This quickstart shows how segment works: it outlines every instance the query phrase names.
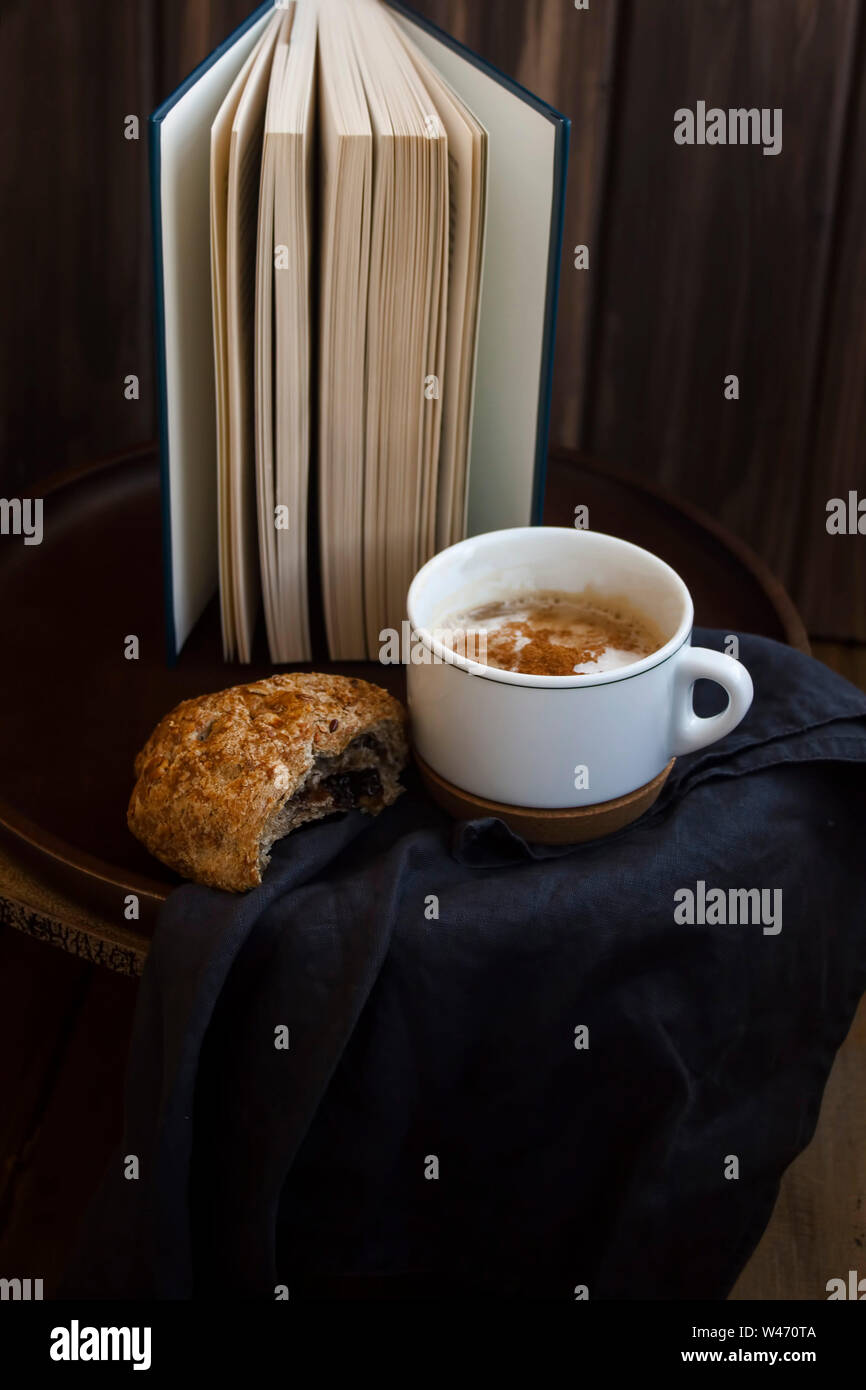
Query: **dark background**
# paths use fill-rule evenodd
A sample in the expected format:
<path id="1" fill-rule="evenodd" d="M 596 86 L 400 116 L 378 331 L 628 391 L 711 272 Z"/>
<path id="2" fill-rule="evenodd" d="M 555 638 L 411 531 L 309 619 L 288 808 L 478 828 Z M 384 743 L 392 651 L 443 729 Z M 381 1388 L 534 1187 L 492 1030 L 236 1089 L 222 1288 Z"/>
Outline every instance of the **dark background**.
<path id="1" fill-rule="evenodd" d="M 866 29 L 863 0 L 592 0 L 589 12 L 576 11 L 570 0 L 419 0 L 416 7 L 571 117 L 574 121 L 551 441 L 572 445 L 703 506 L 756 549 L 788 585 L 814 637 L 866 640 L 866 546 L 861 538 L 826 535 L 826 502 L 853 487 L 866 494 L 866 237 Z M 146 116 L 254 5 L 248 0 L 1 0 L 0 49 L 3 313 L 0 334 L 0 491 L 27 496 L 51 473 L 155 438 Z M 679 147 L 673 141 L 673 111 L 701 99 L 717 105 L 783 108 L 782 154 L 766 158 L 758 147 Z M 125 401 L 122 382 L 129 372 L 141 377 L 141 401 Z M 725 401 L 722 382 L 729 372 L 740 376 L 740 401 Z M 576 243 L 590 246 L 590 272 L 572 268 Z M 142 119 L 139 143 L 124 140 L 126 115 Z"/>
<path id="2" fill-rule="evenodd" d="M 702 506 L 752 545 L 789 585 L 814 636 L 866 643 L 866 538 L 826 536 L 826 501 L 853 488 L 866 494 L 866 0 L 590 0 L 589 12 L 576 12 L 571 0 L 415 0 L 421 10 L 573 118 L 552 437 Z M 255 0 L 0 0 L 0 495 L 33 495 L 49 475 L 155 438 L 146 116 L 252 8 Z M 45 1274 L 48 1290 L 61 1271 L 74 1232 L 119 1132 L 121 1084 L 136 983 L 3 926 L 0 932 L 0 1054 L 12 1059 L 0 1113 L 0 1275 Z M 816 1139 L 785 1176 L 774 1218 L 733 1297 L 815 1299 L 828 1275 L 864 1267 L 866 1004 L 831 1073 Z M 717 106 L 783 107 L 783 152 L 769 159 L 756 148 L 681 148 L 673 142 L 673 111 L 702 99 Z M 823 644 L 816 651 L 866 687 L 866 647 Z M 731 372 L 740 377 L 741 400 L 725 402 L 722 380 Z M 572 269 L 576 243 L 590 245 L 590 273 Z M 141 401 L 123 400 L 126 374 L 141 378 Z M 141 141 L 124 140 L 124 117 L 141 118 Z"/>

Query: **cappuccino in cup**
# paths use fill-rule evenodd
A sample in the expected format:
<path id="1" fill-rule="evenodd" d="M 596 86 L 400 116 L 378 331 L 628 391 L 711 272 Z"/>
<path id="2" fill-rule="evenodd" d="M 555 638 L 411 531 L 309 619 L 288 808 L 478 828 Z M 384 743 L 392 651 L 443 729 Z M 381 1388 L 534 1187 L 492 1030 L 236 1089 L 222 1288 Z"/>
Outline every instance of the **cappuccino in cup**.
<path id="1" fill-rule="evenodd" d="M 477 653 L 476 659 L 491 667 L 512 672 L 548 676 L 585 675 L 615 670 L 647 657 L 662 647 L 667 638 L 652 618 L 642 612 L 624 595 L 606 595 L 588 588 L 578 593 L 533 590 L 472 606 L 446 617 L 440 625 L 453 651 Z"/>

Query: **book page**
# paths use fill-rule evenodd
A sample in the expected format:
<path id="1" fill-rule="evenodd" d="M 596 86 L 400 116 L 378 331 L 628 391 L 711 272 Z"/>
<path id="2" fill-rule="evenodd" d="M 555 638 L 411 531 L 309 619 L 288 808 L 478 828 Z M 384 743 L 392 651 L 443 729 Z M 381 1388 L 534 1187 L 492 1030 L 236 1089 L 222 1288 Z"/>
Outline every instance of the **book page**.
<path id="1" fill-rule="evenodd" d="M 212 268 L 208 252 L 211 230 L 211 127 L 234 81 L 267 24 L 268 15 L 256 12 L 236 33 L 229 44 L 217 52 L 150 118 L 155 167 L 154 201 L 157 290 L 157 324 L 164 498 L 167 623 L 170 658 L 176 657 L 219 583 L 218 494 L 215 463 L 217 455 L 217 414 Z"/>
<path id="2" fill-rule="evenodd" d="M 228 362 L 226 312 L 226 266 L 228 174 L 232 116 L 237 99 L 235 91 L 239 77 L 217 115 L 211 130 L 210 177 L 210 231 L 217 440 L 217 507 L 219 590 L 223 654 L 226 661 L 235 659 L 236 633 L 228 548 L 229 526 L 228 510 L 229 438 L 228 409 Z"/>
<path id="3" fill-rule="evenodd" d="M 364 545 L 363 514 L 366 416 L 365 401 L 366 349 L 373 168 L 373 135 L 351 28 L 345 21 L 344 0 L 320 0 L 319 31 L 320 57 L 320 309 L 318 497 L 320 563 L 324 614 L 331 660 L 364 660 L 367 654 L 364 621 Z"/>
<path id="4" fill-rule="evenodd" d="M 442 386 L 443 416 L 437 509 L 433 549 L 438 550 L 456 542 L 465 536 L 469 449 L 476 362 L 482 262 L 486 220 L 487 132 L 462 100 L 455 94 L 406 33 L 397 27 L 435 102 L 435 114 L 431 116 L 431 128 L 439 121 L 448 139 L 449 189 L 449 259 L 446 364 Z"/>
<path id="5" fill-rule="evenodd" d="M 431 499 L 436 497 L 447 290 L 447 137 L 429 138 L 431 99 L 384 9 L 372 0 L 358 0 L 347 13 L 353 28 L 374 137 L 374 172 L 367 330 L 366 441 L 364 504 L 364 598 L 368 656 L 376 656 L 385 630 L 399 630 L 405 611 L 406 593 L 430 534 Z"/>
<path id="6" fill-rule="evenodd" d="M 486 235 L 483 261 L 476 380 L 469 463 L 467 534 L 529 524 L 532 520 L 538 470 L 543 470 L 547 412 L 545 358 L 548 342 L 548 293 L 556 187 L 557 122 L 531 99 L 500 78 L 473 55 L 464 53 L 405 14 L 394 19 L 489 132 Z"/>
<path id="7" fill-rule="evenodd" d="M 279 616 L 276 605 L 276 548 L 274 534 L 275 503 L 274 452 L 274 170 L 276 147 L 273 133 L 287 59 L 294 8 L 290 8 L 283 17 L 273 59 L 267 102 L 260 183 L 257 238 L 254 372 L 255 396 L 256 502 L 261 582 L 269 649 L 273 660 L 279 644 Z"/>
<path id="8" fill-rule="evenodd" d="M 256 306 L 256 441 L 260 556 L 271 659 L 279 663 L 307 661 L 310 657 L 307 555 L 308 495 L 311 430 L 311 356 L 312 166 L 317 13 L 315 4 L 305 0 L 287 14 L 276 47 L 266 110 L 258 232 Z"/>
<path id="9" fill-rule="evenodd" d="M 211 128 L 210 151 L 210 188 L 212 296 L 217 417 L 217 485 L 220 607 L 225 660 L 234 660 L 237 648 L 237 622 L 235 574 L 236 563 L 232 541 L 231 456 L 231 432 L 230 379 L 237 360 L 237 348 L 230 329 L 230 242 L 236 235 L 236 218 L 229 209 L 233 137 L 233 125 L 251 73 L 267 45 L 269 29 L 266 28 L 238 73 L 216 115 Z"/>
<path id="10" fill-rule="evenodd" d="M 257 533 L 255 488 L 254 365 L 255 273 L 259 192 L 265 111 L 274 48 L 282 23 L 282 14 L 274 14 L 243 75 L 245 80 L 231 128 L 228 179 L 227 245 L 228 458 L 228 500 L 231 606 L 234 617 L 238 660 L 247 663 L 251 660 L 255 622 L 261 595 Z"/>

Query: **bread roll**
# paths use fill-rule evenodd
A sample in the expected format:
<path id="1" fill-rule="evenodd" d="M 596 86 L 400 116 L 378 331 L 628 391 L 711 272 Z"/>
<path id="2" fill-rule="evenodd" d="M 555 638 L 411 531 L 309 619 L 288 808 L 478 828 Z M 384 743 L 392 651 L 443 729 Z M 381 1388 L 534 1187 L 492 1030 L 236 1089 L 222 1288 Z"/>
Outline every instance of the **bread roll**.
<path id="1" fill-rule="evenodd" d="M 406 714 L 401 704 L 381 688 L 359 679 L 325 674 L 284 674 L 183 702 L 161 721 L 135 760 L 136 783 L 128 808 L 128 827 L 152 854 L 177 872 L 197 882 L 239 893 L 260 884 L 274 842 L 304 823 L 356 807 L 374 815 L 395 801 L 402 789 L 397 780 L 407 758 Z"/>

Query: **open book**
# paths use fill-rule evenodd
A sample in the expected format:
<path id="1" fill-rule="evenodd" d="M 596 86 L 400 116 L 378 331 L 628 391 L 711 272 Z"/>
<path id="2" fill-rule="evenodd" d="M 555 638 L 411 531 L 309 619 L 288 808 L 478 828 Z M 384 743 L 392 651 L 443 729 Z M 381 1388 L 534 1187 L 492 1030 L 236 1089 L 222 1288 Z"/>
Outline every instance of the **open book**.
<path id="1" fill-rule="evenodd" d="M 301 0 L 262 7 L 151 117 L 169 654 L 173 660 L 218 587 L 225 658 L 250 662 L 260 610 L 274 663 L 309 661 L 317 641 L 310 615 L 320 594 L 328 654 L 334 660 L 375 659 L 386 631 L 399 628 L 412 575 L 433 554 L 467 534 L 540 520 L 569 123 L 427 23 L 381 0 Z"/>

